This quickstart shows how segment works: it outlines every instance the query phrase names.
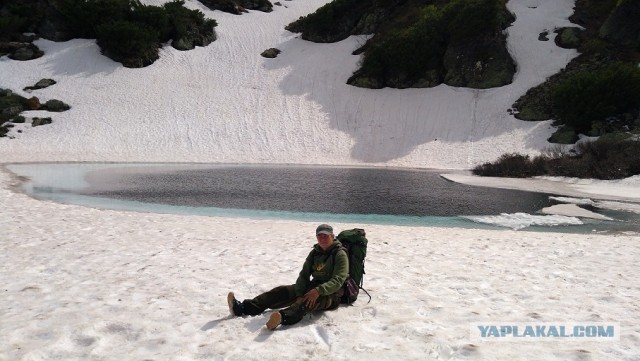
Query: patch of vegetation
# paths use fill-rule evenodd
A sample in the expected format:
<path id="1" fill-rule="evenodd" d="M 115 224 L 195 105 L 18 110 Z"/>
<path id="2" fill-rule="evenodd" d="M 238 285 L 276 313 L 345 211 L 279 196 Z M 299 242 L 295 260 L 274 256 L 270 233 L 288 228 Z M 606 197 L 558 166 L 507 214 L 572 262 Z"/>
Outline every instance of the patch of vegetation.
<path id="1" fill-rule="evenodd" d="M 25 123 L 26 121 L 25 117 L 19 114 L 24 111 L 31 110 L 43 110 L 53 112 L 61 112 L 70 109 L 69 105 L 57 99 L 51 99 L 42 105 L 37 97 L 27 98 L 21 96 L 14 93 L 10 90 L 0 88 L 0 137 L 6 137 L 10 128 L 14 127 L 14 124 Z M 32 126 L 37 126 L 52 123 L 51 118 L 32 118 Z M 54 83 L 52 79 L 43 79 Z"/>
<path id="2" fill-rule="evenodd" d="M 203 46 L 216 39 L 214 29 L 217 24 L 215 20 L 205 19 L 201 11 L 185 9 L 183 0 L 175 0 L 160 7 L 143 5 L 137 0 L 58 0 L 56 7 L 64 17 L 74 37 L 96 38 L 104 54 L 114 60 L 122 62 L 126 67 L 141 67 L 149 65 L 158 58 L 158 49 L 161 44 L 173 38 L 172 46 L 180 50 L 191 49 L 195 46 Z"/>
<path id="3" fill-rule="evenodd" d="M 301 32 L 303 39 L 319 42 L 332 42 L 344 39 L 350 35 L 376 33 L 357 53 L 364 53 L 359 69 L 346 82 L 355 86 L 371 88 L 393 87 L 397 88 L 418 87 L 432 87 L 443 83 L 455 86 L 467 86 L 477 88 L 486 88 L 504 85 L 510 83 L 515 72 L 515 65 L 505 47 L 506 40 L 502 30 L 513 21 L 513 16 L 505 9 L 505 0 L 447 0 L 431 1 L 409 0 L 399 1 L 367 0 L 336 0 L 288 25 L 286 29 L 295 32 Z"/>
<path id="4" fill-rule="evenodd" d="M 15 42 L 25 32 L 32 32 L 51 40 L 66 40 L 72 38 L 95 38 L 104 54 L 128 67 L 140 67 L 148 65 L 158 58 L 158 47 L 172 39 L 172 46 L 180 50 L 188 50 L 198 46 L 205 46 L 216 39 L 214 28 L 217 24 L 214 20 L 205 18 L 202 12 L 185 8 L 183 0 L 175 0 L 167 3 L 160 7 L 144 5 L 138 0 L 57 0 L 53 1 L 33 0 L 6 0 L 0 7 L 0 29 L 4 30 L 0 38 Z M 27 60 L 39 55 L 32 52 L 28 56 L 22 55 L 20 60 Z M 26 52 L 25 47 L 21 47 L 21 53 Z M 36 10 L 30 12 L 31 7 Z M 0 52 L 4 48 L 0 45 Z"/>
<path id="5" fill-rule="evenodd" d="M 143 67 L 152 63 L 158 58 L 158 33 L 153 28 L 124 20 L 117 20 L 112 22 L 99 25 L 96 29 L 97 37 L 97 44 L 101 47 L 103 54 L 112 59 L 120 62 L 126 67 L 136 68 Z"/>
<path id="6" fill-rule="evenodd" d="M 542 175 L 545 174 L 544 167 L 544 159 L 541 157 L 536 157 L 532 159 L 527 155 L 523 155 L 516 153 L 512 153 L 508 154 L 504 154 L 498 158 L 498 160 L 493 163 L 485 163 L 474 168 L 472 172 L 476 175 L 498 177 L 505 177 L 522 178 Z"/>
<path id="7" fill-rule="evenodd" d="M 172 46 L 179 50 L 187 50 L 192 49 L 196 46 L 205 46 L 216 40 L 216 35 L 214 29 L 217 25 L 216 21 L 212 19 L 206 19 L 202 12 L 188 9 L 183 6 L 184 2 L 181 0 L 167 3 L 163 5 L 169 19 L 170 26 L 166 28 L 166 31 L 159 41 L 165 42 L 173 38 Z M 151 20 L 158 20 L 154 15 Z"/>
<path id="8" fill-rule="evenodd" d="M 358 86 L 377 88 L 388 86 L 402 88 L 406 88 L 416 83 L 426 86 L 435 86 L 443 82 L 444 66 L 442 60 L 446 47 L 445 40 L 441 33 L 443 24 L 442 15 L 435 6 L 428 6 L 422 9 L 419 20 L 407 28 L 397 29 L 391 29 L 378 39 L 368 44 L 361 62 L 361 66 L 346 83 Z"/>
<path id="9" fill-rule="evenodd" d="M 266 0 L 199 0 L 203 5 L 212 10 L 217 10 L 234 14 L 239 15 L 246 12 L 249 10 L 256 10 L 266 12 L 272 12 L 273 6 L 270 1 Z"/>
<path id="10" fill-rule="evenodd" d="M 579 136 L 573 128 L 566 126 L 560 126 L 548 140 L 548 142 L 552 143 L 561 144 L 574 144 L 579 140 Z"/>
<path id="11" fill-rule="evenodd" d="M 535 157 L 517 154 L 506 154 L 500 157 L 496 162 L 482 164 L 473 169 L 473 174 L 483 176 L 508 177 L 520 178 L 545 175 L 550 176 L 555 176 L 602 179 L 607 180 L 624 178 L 640 174 L 640 137 L 626 134 L 618 134 L 601 137 L 598 141 L 577 143 L 576 153 L 571 153 L 559 151 L 551 151 Z"/>
<path id="12" fill-rule="evenodd" d="M 367 12 L 378 5 L 383 8 L 385 1 L 376 2 L 373 0 L 335 0 L 324 5 L 313 13 L 300 18 L 296 21 L 286 26 L 285 29 L 292 32 L 301 33 L 303 39 L 316 42 L 326 43 L 340 41 L 345 39 L 355 32 L 358 24 Z"/>
<path id="13" fill-rule="evenodd" d="M 551 97 L 554 113 L 558 121 L 572 127 L 578 132 L 587 133 L 592 130 L 592 124 L 596 121 L 603 120 L 609 117 L 623 118 L 623 114 L 638 113 L 640 109 L 640 68 L 629 64 L 619 62 L 606 65 L 594 71 L 578 71 L 560 80 L 551 87 Z M 632 123 L 620 125 L 631 127 Z"/>
<path id="14" fill-rule="evenodd" d="M 640 70 L 637 65 L 640 61 L 640 27 L 637 20 L 640 15 L 640 2 L 624 0 L 577 0 L 575 14 L 570 18 L 573 22 L 584 27 L 583 31 L 560 29 L 556 41 L 562 46 L 574 45 L 581 54 L 573 60 L 559 73 L 551 77 L 544 83 L 530 90 L 514 104 L 517 118 L 525 120 L 538 120 L 555 119 L 559 129 L 548 141 L 569 144 L 578 140 L 578 133 L 599 136 L 598 141 L 578 143 L 575 147 L 575 153 L 553 151 L 533 158 L 516 154 L 503 155 L 496 162 L 483 164 L 473 169 L 474 175 L 524 177 L 543 175 L 606 179 L 618 179 L 640 174 Z"/>
<path id="15" fill-rule="evenodd" d="M 596 136 L 608 133 L 639 129 L 640 121 L 640 70 L 637 66 L 640 61 L 640 24 L 637 20 L 640 16 L 640 2 L 625 0 L 577 0 L 574 14 L 570 19 L 575 23 L 585 27 L 583 31 L 560 29 L 556 42 L 563 46 L 571 44 L 582 54 L 570 62 L 561 72 L 551 77 L 541 85 L 531 89 L 513 105 L 517 118 L 524 120 L 540 120 L 555 119 L 557 125 L 565 125 L 574 128 L 576 132 Z"/>
<path id="16" fill-rule="evenodd" d="M 36 0 L 28 0 L 16 1 L 6 0 L 0 3 L 0 41 L 5 42 L 17 42 L 30 41 L 22 34 L 27 33 L 33 33 L 37 31 L 37 24 L 41 23 L 44 19 L 46 14 L 45 10 L 46 6 L 40 1 Z"/>
<path id="17" fill-rule="evenodd" d="M 13 92 L 7 89 L 0 89 L 0 137 L 4 137 L 8 132 L 11 125 L 10 123 L 23 111 L 27 109 L 26 104 L 27 99 L 18 95 L 13 94 Z M 18 118 L 18 122 L 20 122 L 21 118 Z"/>
<path id="18" fill-rule="evenodd" d="M 0 56 L 6 55 L 15 60 L 31 60 L 42 56 L 43 52 L 38 49 L 35 45 L 31 44 L 36 36 L 24 34 L 36 32 L 38 27 L 35 24 L 44 22 L 45 16 L 44 5 L 38 0 L 8 1 L 0 1 Z"/>

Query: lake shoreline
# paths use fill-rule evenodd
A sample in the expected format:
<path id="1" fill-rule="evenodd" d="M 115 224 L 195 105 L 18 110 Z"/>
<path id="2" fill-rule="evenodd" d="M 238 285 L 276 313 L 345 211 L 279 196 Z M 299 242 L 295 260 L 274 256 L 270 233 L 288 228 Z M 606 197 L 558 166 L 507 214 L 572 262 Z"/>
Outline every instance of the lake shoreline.
<path id="1" fill-rule="evenodd" d="M 580 204 L 568 204 L 562 207 L 551 206 L 558 203 L 576 203 L 575 200 L 555 195 L 586 196 L 572 191 L 568 184 L 562 193 L 547 187 L 551 184 L 558 188 L 557 183 L 538 179 L 532 180 L 510 179 L 520 184 L 524 183 L 527 187 L 514 187 L 513 183 L 508 185 L 514 190 L 527 191 L 531 190 L 550 199 L 556 199 L 552 204 L 542 205 L 527 213 L 506 212 L 501 208 L 500 212 L 483 216 L 472 212 L 468 217 L 461 213 L 456 213 L 443 217 L 435 215 L 413 215 L 371 214 L 371 208 L 366 208 L 367 212 L 361 214 L 334 210 L 327 214 L 321 206 L 320 212 L 309 210 L 303 212 L 268 208 L 260 210 L 253 207 L 236 207 L 226 204 L 222 208 L 201 205 L 194 208 L 187 203 L 182 205 L 164 202 L 148 201 L 139 202 L 122 198 L 103 198 L 98 194 L 86 194 L 87 199 L 78 201 L 71 200 L 73 192 L 65 191 L 62 198 L 48 193 L 56 190 L 49 185 L 32 193 L 42 192 L 40 196 L 32 194 L 23 188 L 29 177 L 14 176 L 13 189 L 18 192 L 23 192 L 37 200 L 52 200 L 66 204 L 74 204 L 101 209 L 199 216 L 226 217 L 242 217 L 254 219 L 275 219 L 304 220 L 318 218 L 325 218 L 329 220 L 344 220 L 356 223 L 452 228 L 457 227 L 497 230 L 507 228 L 532 231 L 572 233 L 606 232 L 607 228 L 612 233 L 640 230 L 640 222 L 635 222 L 633 217 L 626 217 L 617 222 L 608 222 L 609 218 L 585 209 Z M 162 174 L 170 170 L 209 170 L 217 168 L 279 170 L 284 167 L 289 171 L 299 169 L 318 171 L 333 168 L 343 170 L 356 169 L 360 171 L 364 169 L 388 171 L 416 171 L 438 176 L 448 182 L 464 184 L 450 179 L 458 177 L 465 177 L 465 172 L 448 173 L 430 169 L 398 169 L 390 167 L 355 167 L 341 166 L 337 167 L 300 165 L 261 165 L 257 167 L 243 164 L 204 164 L 178 163 L 176 169 L 163 167 L 174 163 L 127 163 L 49 162 L 47 167 L 38 168 L 36 163 L 20 164 L 29 168 L 38 169 L 64 169 L 65 164 L 76 166 L 79 171 L 72 171 L 71 187 L 89 187 L 85 176 L 104 177 L 104 170 L 114 170 L 125 173 L 135 172 L 141 169 L 150 174 Z M 486 180 L 471 175 L 463 180 L 470 178 L 477 184 L 470 184 L 478 189 L 495 189 L 508 188 L 496 183 L 496 179 L 489 179 L 489 187 L 481 182 Z M 65 180 L 56 182 L 66 182 L 70 175 L 65 172 L 60 172 Z M 11 165 L 5 164 L 3 168 L 12 175 Z M 632 207 L 624 210 L 640 214 L 640 205 L 638 211 Z M 545 184 L 547 188 L 542 188 L 539 184 Z M 143 188 L 147 188 L 147 183 L 143 183 Z M 485 208 L 479 203 L 476 207 Z M 198 187 L 198 191 L 207 191 Z M 563 224 L 574 226 L 567 228 Z"/>

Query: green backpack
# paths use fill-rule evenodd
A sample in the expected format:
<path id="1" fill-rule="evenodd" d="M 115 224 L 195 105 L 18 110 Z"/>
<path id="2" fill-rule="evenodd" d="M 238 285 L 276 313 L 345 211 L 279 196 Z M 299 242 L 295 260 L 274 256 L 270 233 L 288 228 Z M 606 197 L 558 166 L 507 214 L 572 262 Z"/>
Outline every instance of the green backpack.
<path id="1" fill-rule="evenodd" d="M 336 239 L 341 242 L 343 247 L 339 249 L 345 249 L 349 260 L 349 276 L 343 286 L 343 293 L 340 302 L 349 304 L 353 303 L 357 298 L 360 288 L 369 296 L 369 303 L 371 300 L 371 295 L 362 287 L 363 283 L 363 277 L 365 273 L 364 267 L 364 263 L 366 255 L 368 241 L 364 229 L 355 228 L 350 230 L 345 230 L 339 233 Z M 338 250 L 337 248 L 334 252 L 334 257 Z"/>

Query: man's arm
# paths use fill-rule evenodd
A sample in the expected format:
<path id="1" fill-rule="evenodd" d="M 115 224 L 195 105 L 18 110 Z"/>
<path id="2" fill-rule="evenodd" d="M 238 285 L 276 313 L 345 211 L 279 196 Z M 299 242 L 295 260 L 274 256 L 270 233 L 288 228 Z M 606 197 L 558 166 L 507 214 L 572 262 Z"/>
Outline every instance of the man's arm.
<path id="1" fill-rule="evenodd" d="M 295 284 L 295 288 L 296 296 L 299 297 L 303 296 L 305 293 L 309 284 L 312 271 L 313 256 L 314 250 L 312 250 L 307 257 L 300 272 Z"/>

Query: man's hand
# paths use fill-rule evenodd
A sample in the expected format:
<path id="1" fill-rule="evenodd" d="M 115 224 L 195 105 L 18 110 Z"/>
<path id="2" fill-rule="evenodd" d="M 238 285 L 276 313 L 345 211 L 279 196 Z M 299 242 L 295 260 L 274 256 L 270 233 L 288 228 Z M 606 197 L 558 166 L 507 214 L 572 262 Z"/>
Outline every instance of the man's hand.
<path id="1" fill-rule="evenodd" d="M 303 299 L 307 308 L 311 309 L 315 306 L 316 302 L 320 295 L 317 289 L 314 288 L 309 291 L 303 296 Z"/>

